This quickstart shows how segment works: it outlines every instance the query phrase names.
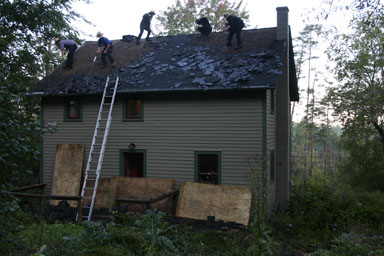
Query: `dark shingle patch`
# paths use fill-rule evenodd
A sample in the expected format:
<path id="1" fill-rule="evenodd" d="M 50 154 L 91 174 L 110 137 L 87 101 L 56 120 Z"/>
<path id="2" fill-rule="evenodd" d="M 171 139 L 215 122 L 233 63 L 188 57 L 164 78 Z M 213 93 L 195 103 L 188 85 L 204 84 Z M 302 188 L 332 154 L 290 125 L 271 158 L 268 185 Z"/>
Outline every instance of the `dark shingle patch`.
<path id="1" fill-rule="evenodd" d="M 38 92 L 42 91 L 46 94 L 91 93 L 101 93 L 104 86 L 107 75 L 118 74 L 120 78 L 118 92 L 144 91 L 201 90 L 238 88 L 256 88 L 261 86 L 276 85 L 278 77 L 282 74 L 281 70 L 284 45 L 274 43 L 273 37 L 274 29 L 264 31 L 254 30 L 244 31 L 244 49 L 236 51 L 223 51 L 225 33 L 214 33 L 209 39 L 204 41 L 197 35 L 181 35 L 156 38 L 153 42 L 146 43 L 143 48 L 126 42 L 114 42 L 114 55 L 120 64 L 118 68 L 100 71 L 100 66 L 95 65 L 94 70 L 89 70 L 87 61 L 95 49 L 94 43 L 88 42 L 76 52 L 75 63 L 75 70 L 67 73 L 56 71 L 42 80 L 32 91 Z"/>

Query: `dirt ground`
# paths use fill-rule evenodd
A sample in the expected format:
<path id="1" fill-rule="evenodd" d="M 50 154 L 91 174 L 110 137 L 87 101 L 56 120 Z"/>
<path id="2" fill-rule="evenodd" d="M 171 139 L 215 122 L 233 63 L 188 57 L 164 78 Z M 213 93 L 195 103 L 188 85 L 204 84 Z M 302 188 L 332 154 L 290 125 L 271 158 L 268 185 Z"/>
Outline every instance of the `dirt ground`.
<path id="1" fill-rule="evenodd" d="M 246 227 L 240 224 L 233 222 L 224 222 L 221 220 L 216 220 L 214 216 L 210 216 L 205 220 L 195 220 L 193 219 L 176 217 L 174 213 L 168 213 L 164 219 L 166 221 L 175 228 L 180 225 L 185 225 L 192 229 L 193 231 L 200 232 L 209 230 L 214 231 L 245 231 L 248 229 Z M 76 214 L 78 209 L 71 207 L 66 201 L 62 201 L 56 206 L 50 205 L 43 210 L 42 217 L 51 222 L 59 221 L 68 222 L 75 222 Z M 101 209 L 93 211 L 93 220 L 102 222 L 107 223 L 113 219 L 110 209 L 106 208 L 101 208 Z M 138 217 L 143 214 L 145 214 L 145 211 L 138 213 L 133 213 L 125 211 L 124 207 L 122 207 L 120 212 L 123 214 L 129 214 Z M 112 212 L 116 212 L 116 209 L 112 209 Z"/>

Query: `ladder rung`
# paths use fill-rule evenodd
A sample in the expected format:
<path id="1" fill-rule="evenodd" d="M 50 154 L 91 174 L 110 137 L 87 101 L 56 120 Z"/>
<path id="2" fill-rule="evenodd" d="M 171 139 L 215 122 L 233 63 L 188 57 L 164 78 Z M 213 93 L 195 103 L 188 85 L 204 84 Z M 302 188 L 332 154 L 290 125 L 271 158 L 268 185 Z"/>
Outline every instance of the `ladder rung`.
<path id="1" fill-rule="evenodd" d="M 116 93 L 117 85 L 119 79 L 116 75 L 113 80 L 108 77 L 106 84 L 105 83 L 104 93 L 101 106 L 100 105 L 99 116 L 97 122 L 93 139 L 92 149 L 89 153 L 89 159 L 85 173 L 86 178 L 82 190 L 82 196 L 85 191 L 93 191 L 93 196 L 83 196 L 83 200 L 84 199 L 90 199 L 93 203 L 95 199 L 95 195 L 97 188 L 97 182 L 100 176 L 100 165 L 103 161 L 103 157 L 102 150 L 105 145 L 105 140 L 109 130 L 109 122 L 111 121 L 111 117 L 109 116 L 105 118 L 105 112 L 111 114 L 112 109 Z M 86 218 L 90 219 L 92 212 L 93 207 L 94 207 L 92 202 L 89 206 L 83 206 L 83 208 L 89 208 L 89 216 L 83 215 L 82 214 L 81 218 Z M 87 182 L 94 181 L 94 187 L 87 187 Z M 99 138 L 104 138 L 103 143 L 100 143 Z M 101 135 L 97 133 L 98 129 L 99 130 L 103 131 Z M 97 160 L 93 158 L 93 156 L 101 158 Z M 94 147 L 102 147 L 100 148 L 94 149 Z M 88 176 L 93 177 L 88 179 Z M 115 83 L 113 85 L 109 83 Z M 106 123 L 100 123 L 106 121 Z M 92 186 L 90 183 L 88 186 Z M 99 143 L 94 143 L 97 141 Z M 104 118 L 101 118 L 102 115 Z"/>

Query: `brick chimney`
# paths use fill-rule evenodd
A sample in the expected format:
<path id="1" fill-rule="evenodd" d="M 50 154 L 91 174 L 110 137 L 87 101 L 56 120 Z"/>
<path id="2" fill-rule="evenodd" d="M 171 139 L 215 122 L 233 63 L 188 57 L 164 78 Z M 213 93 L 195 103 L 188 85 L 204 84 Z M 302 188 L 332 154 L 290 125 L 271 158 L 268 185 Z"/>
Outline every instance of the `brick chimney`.
<path id="1" fill-rule="evenodd" d="M 276 39 L 279 40 L 287 40 L 289 37 L 289 31 L 288 14 L 289 10 L 288 7 L 278 7 L 276 8 L 277 14 L 277 28 Z"/>

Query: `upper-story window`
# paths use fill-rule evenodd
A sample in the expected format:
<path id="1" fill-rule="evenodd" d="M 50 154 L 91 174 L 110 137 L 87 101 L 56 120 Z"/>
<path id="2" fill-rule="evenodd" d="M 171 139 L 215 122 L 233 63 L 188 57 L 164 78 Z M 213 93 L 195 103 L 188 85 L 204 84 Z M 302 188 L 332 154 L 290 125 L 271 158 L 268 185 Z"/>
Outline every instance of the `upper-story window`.
<path id="1" fill-rule="evenodd" d="M 123 120 L 126 121 L 142 121 L 143 119 L 143 107 L 142 100 L 138 99 L 128 99 L 126 102 L 123 113 Z"/>
<path id="2" fill-rule="evenodd" d="M 78 99 L 71 99 L 66 102 L 66 103 L 64 111 L 64 121 L 82 121 L 82 110 L 81 101 Z"/>
<path id="3" fill-rule="evenodd" d="M 274 114 L 275 110 L 275 90 L 270 90 L 270 113 L 273 114 Z"/>

